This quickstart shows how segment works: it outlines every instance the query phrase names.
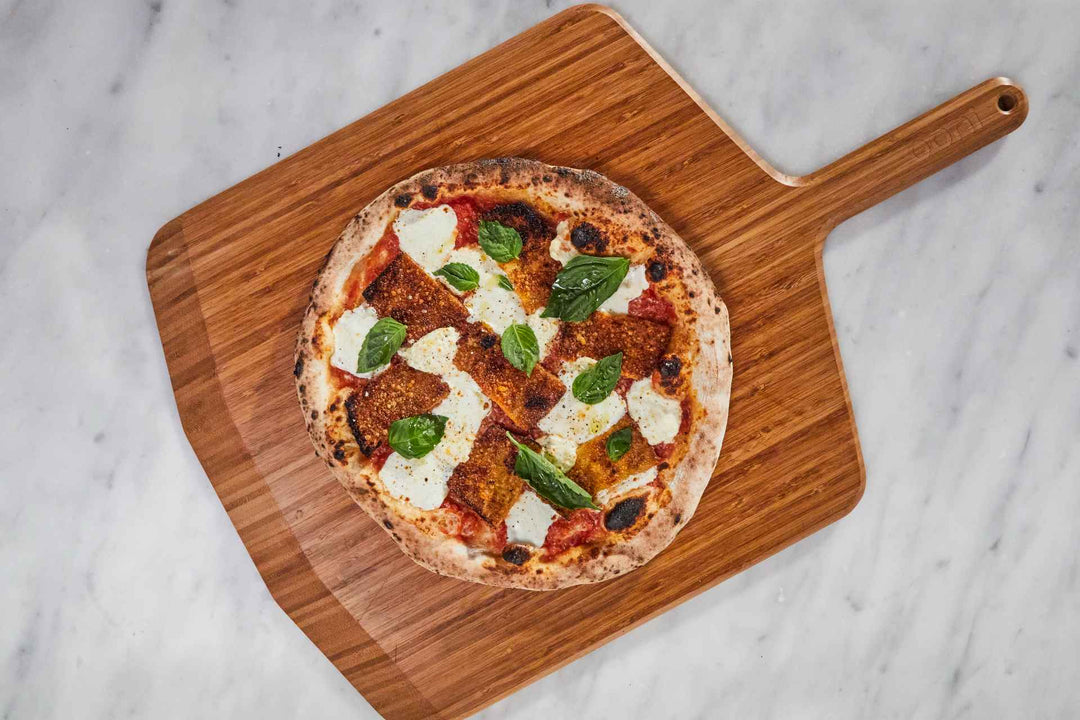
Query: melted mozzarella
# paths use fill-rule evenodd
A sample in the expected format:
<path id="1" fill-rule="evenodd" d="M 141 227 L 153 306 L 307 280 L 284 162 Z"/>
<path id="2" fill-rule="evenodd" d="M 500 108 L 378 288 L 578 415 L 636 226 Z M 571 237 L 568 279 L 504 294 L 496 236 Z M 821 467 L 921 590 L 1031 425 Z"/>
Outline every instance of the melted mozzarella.
<path id="1" fill-rule="evenodd" d="M 583 403 L 574 396 L 571 389 L 574 378 L 583 371 L 593 366 L 596 361 L 590 358 L 585 357 L 565 363 L 559 377 L 567 389 L 557 404 L 538 424 L 539 429 L 546 434 L 559 436 L 569 442 L 579 445 L 603 433 L 621 419 L 626 414 L 626 407 L 622 397 L 617 393 L 613 392 L 600 403 L 593 405 Z"/>
<path id="2" fill-rule="evenodd" d="M 334 350 L 330 361 L 333 366 L 359 377 L 369 378 L 385 369 L 388 365 L 369 372 L 357 373 L 359 354 L 366 336 L 378 320 L 378 316 L 374 309 L 366 304 L 344 312 L 333 326 Z"/>
<path id="3" fill-rule="evenodd" d="M 551 242 L 549 248 L 549 253 L 552 258 L 561 264 L 564 265 L 575 256 L 580 254 L 571 242 L 568 222 L 564 220 L 558 223 L 556 230 L 556 236 Z"/>
<path id="4" fill-rule="evenodd" d="M 624 314 L 628 313 L 628 306 L 630 302 L 640 296 L 649 286 L 645 266 L 641 264 L 632 264 L 616 292 L 600 305 L 599 310 L 615 313 Z"/>
<path id="5" fill-rule="evenodd" d="M 657 476 L 659 470 L 655 466 L 640 473 L 635 474 L 628 477 L 619 483 L 612 487 L 601 490 L 596 493 L 595 502 L 602 506 L 607 504 L 612 500 L 628 493 L 631 491 L 645 486 L 652 482 Z"/>
<path id="6" fill-rule="evenodd" d="M 544 450 L 547 457 L 561 470 L 565 472 L 572 468 L 576 462 L 578 444 L 559 435 L 544 435 L 537 442 Z"/>
<path id="7" fill-rule="evenodd" d="M 432 331 L 419 338 L 413 345 L 400 351 L 401 355 L 408 365 L 420 371 L 441 375 L 445 375 L 453 372 L 455 368 L 453 361 L 457 351 L 457 345 L 459 338 L 459 332 L 453 327 L 443 327 Z"/>
<path id="8" fill-rule="evenodd" d="M 448 205 L 441 205 L 423 210 L 408 209 L 402 210 L 393 223 L 393 229 L 400 242 L 400 248 L 428 272 L 433 272 L 444 265 L 453 248 L 457 230 L 457 220 L 455 211 Z"/>
<path id="9" fill-rule="evenodd" d="M 541 307 L 527 317 L 526 322 L 529 327 L 533 330 L 538 342 L 539 350 L 539 357 L 542 361 L 546 356 L 550 348 L 551 343 L 559 329 L 559 320 L 556 318 L 544 318 L 540 316 L 544 312 L 545 308 Z"/>
<path id="10" fill-rule="evenodd" d="M 393 451 L 380 471 L 380 477 L 390 494 L 423 510 L 429 510 L 440 506 L 447 494 L 449 479 L 456 467 L 468 458 L 481 423 L 491 409 L 491 404 L 473 379 L 452 365 L 459 335 L 455 328 L 445 327 L 429 332 L 400 353 L 407 363 L 418 370 L 439 374 L 449 387 L 449 394 L 431 413 L 448 417 L 443 437 L 433 450 L 422 458 L 408 459 Z"/>
<path id="11" fill-rule="evenodd" d="M 671 442 L 677 435 L 682 419 L 681 401 L 660 394 L 654 389 L 650 378 L 644 378 L 633 383 L 627 393 L 627 401 L 631 417 L 636 421 L 643 436 L 652 445 Z"/>
<path id="12" fill-rule="evenodd" d="M 496 286 L 494 287 L 480 287 L 467 297 L 464 302 L 470 313 L 469 320 L 473 322 L 483 322 L 500 335 L 512 324 L 520 324 L 526 321 L 525 311 L 516 293 Z"/>
<path id="13" fill-rule="evenodd" d="M 537 547 L 543 546 L 549 528 L 557 516 L 554 510 L 540 499 L 531 489 L 525 489 L 519 498 L 511 508 L 506 520 L 508 542 L 528 544 Z"/>

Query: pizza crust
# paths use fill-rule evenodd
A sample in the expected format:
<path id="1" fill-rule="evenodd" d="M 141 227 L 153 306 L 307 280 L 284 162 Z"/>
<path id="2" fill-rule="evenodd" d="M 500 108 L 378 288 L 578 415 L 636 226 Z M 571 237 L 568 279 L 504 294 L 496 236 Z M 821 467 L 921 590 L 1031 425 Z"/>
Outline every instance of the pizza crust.
<path id="1" fill-rule="evenodd" d="M 334 245 L 312 288 L 311 299 L 300 328 L 295 359 L 295 372 L 299 399 L 316 451 L 356 502 L 375 519 L 414 561 L 439 574 L 495 586 L 547 590 L 609 579 L 645 564 L 669 544 L 692 517 L 718 459 L 727 421 L 732 372 L 728 314 L 701 262 L 672 229 L 630 191 L 591 171 L 557 167 L 526 159 L 506 158 L 479 161 L 424 171 L 389 188 L 353 218 Z M 688 448 L 668 485 L 671 500 L 658 509 L 651 502 L 644 512 L 656 512 L 646 525 L 629 539 L 602 548 L 599 557 L 589 557 L 573 548 L 550 562 L 541 561 L 538 553 L 521 568 L 494 562 L 488 554 L 471 551 L 455 538 L 430 534 L 413 523 L 422 513 L 384 493 L 376 471 L 357 461 L 364 456 L 345 439 L 329 440 L 329 435 L 339 423 L 345 408 L 327 409 L 332 399 L 330 371 L 326 362 L 328 339 L 320 318 L 336 308 L 353 265 L 372 250 L 398 208 L 394 202 L 403 195 L 430 200 L 433 187 L 449 194 L 472 189 L 499 188 L 523 191 L 561 211 L 587 213 L 590 208 L 602 207 L 629 231 L 646 234 L 658 254 L 663 254 L 668 265 L 679 268 L 695 319 L 698 348 L 690 380 L 700 406 L 708 411 L 693 421 Z"/>

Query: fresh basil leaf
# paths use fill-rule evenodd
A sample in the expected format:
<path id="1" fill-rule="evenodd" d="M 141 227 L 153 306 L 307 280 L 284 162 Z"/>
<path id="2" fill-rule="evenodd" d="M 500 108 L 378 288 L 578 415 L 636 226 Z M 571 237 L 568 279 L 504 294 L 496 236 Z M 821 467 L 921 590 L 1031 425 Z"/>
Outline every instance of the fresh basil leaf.
<path id="1" fill-rule="evenodd" d="M 478 231 L 478 240 L 482 249 L 497 262 L 507 262 L 518 257 L 522 248 L 522 239 L 517 231 L 494 221 L 480 221 Z"/>
<path id="2" fill-rule="evenodd" d="M 534 331 L 526 324 L 512 324 L 503 332 L 501 340 L 501 347 L 504 357 L 516 368 L 530 375 L 539 360 L 539 346 Z"/>
<path id="3" fill-rule="evenodd" d="M 497 279 L 497 283 L 500 288 L 510 291 L 514 291 L 514 286 L 506 275 L 499 275 Z"/>
<path id="4" fill-rule="evenodd" d="M 627 453 L 630 448 L 632 441 L 632 432 L 631 427 L 627 426 L 611 434 L 606 442 L 605 446 L 607 455 L 612 462 L 617 461 Z"/>
<path id="5" fill-rule="evenodd" d="M 407 326 L 389 317 L 385 317 L 378 320 L 365 337 L 358 358 L 357 372 L 368 372 L 388 364 L 401 345 L 406 336 Z"/>
<path id="6" fill-rule="evenodd" d="M 543 498 L 561 507 L 569 509 L 586 508 L 599 509 L 593 502 L 591 496 L 544 457 L 516 440 L 511 433 L 507 432 L 507 436 L 518 450 L 514 467 L 515 474 L 522 478 Z"/>
<path id="7" fill-rule="evenodd" d="M 456 262 L 450 263 L 435 271 L 433 275 L 443 277 L 456 289 L 463 292 L 476 289 L 478 287 L 480 278 L 478 272 L 473 268 L 465 263 Z"/>
<path id="8" fill-rule="evenodd" d="M 431 451 L 442 439 L 448 418 L 444 416 L 431 414 L 423 414 L 404 418 L 392 422 L 388 431 L 388 442 L 392 449 L 404 457 L 412 459 L 422 457 Z"/>
<path id="9" fill-rule="evenodd" d="M 569 322 L 580 322 L 585 320 L 606 300 L 614 294 L 629 270 L 629 260 L 625 257 L 578 255 L 571 259 L 558 274 L 553 284 L 551 294 L 542 317 L 554 317 Z"/>
<path id="10" fill-rule="evenodd" d="M 623 357 L 622 351 L 602 359 L 591 367 L 577 375 L 572 384 L 572 391 L 575 398 L 584 403 L 594 405 L 604 400 L 613 390 L 620 377 Z"/>

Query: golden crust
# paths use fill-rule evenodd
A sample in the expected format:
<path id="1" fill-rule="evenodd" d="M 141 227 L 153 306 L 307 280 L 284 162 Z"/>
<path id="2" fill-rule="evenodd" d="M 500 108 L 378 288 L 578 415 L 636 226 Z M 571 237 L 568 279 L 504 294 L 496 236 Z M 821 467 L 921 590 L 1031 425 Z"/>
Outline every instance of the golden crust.
<path id="1" fill-rule="evenodd" d="M 296 357 L 297 392 L 316 450 L 357 503 L 388 531 L 412 559 L 434 572 L 489 585 L 547 591 L 580 583 L 601 581 L 641 566 L 669 543 L 692 516 L 718 457 L 726 423 L 732 373 L 727 311 L 699 261 L 671 229 L 633 194 L 594 172 L 559 168 L 528 160 L 511 158 L 473 162 L 421 172 L 387 190 L 355 217 L 339 238 L 314 286 L 311 302 L 300 329 Z M 679 309 L 679 321 L 670 343 L 679 341 L 688 384 L 699 409 L 693 413 L 683 459 L 660 473 L 667 489 L 649 495 L 642 521 L 594 554 L 589 548 L 574 548 L 552 558 L 537 552 L 519 567 L 484 554 L 466 552 L 458 542 L 436 531 L 440 511 L 422 512 L 389 496 L 358 448 L 345 447 L 345 459 L 335 462 L 327 431 L 337 416 L 325 411 L 338 395 L 327 370 L 328 349 L 321 340 L 327 313 L 341 310 L 342 290 L 351 268 L 372 249 L 397 211 L 395 198 L 422 199 L 425 186 L 438 188 L 439 197 L 486 189 L 530 199 L 561 214 L 593 220 L 614 239 L 610 251 L 629 256 L 634 263 L 661 259 L 668 273 L 657 289 Z M 609 518 L 621 499 L 603 510 Z"/>

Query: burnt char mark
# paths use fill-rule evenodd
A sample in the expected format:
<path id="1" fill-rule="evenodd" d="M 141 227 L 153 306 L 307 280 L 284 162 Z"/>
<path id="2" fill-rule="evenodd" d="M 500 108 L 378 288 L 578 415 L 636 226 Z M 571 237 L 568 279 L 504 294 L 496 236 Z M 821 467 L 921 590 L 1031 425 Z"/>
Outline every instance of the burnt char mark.
<path id="1" fill-rule="evenodd" d="M 388 520 L 384 520 L 383 523 L 384 527 L 388 530 L 392 530 L 393 526 L 392 522 Z"/>
<path id="2" fill-rule="evenodd" d="M 608 242 L 606 238 L 600 230 L 593 225 L 587 222 L 581 222 L 572 229 L 570 239 L 574 247 L 580 251 L 588 251 L 596 253 L 602 253 L 606 250 Z"/>
<path id="3" fill-rule="evenodd" d="M 411 202 L 411 195 L 406 193 L 396 195 L 394 202 L 395 206 L 402 208 L 408 207 Z"/>
<path id="4" fill-rule="evenodd" d="M 516 566 L 521 566 L 530 559 L 531 553 L 524 547 L 516 545 L 507 545 L 503 551 L 502 556 L 505 561 Z"/>
<path id="5" fill-rule="evenodd" d="M 517 231 L 522 237 L 523 242 L 550 240 L 551 231 L 543 217 L 527 204 L 519 201 L 495 206 L 483 215 L 483 219 L 498 222 Z"/>
<path id="6" fill-rule="evenodd" d="M 435 200 L 438 194 L 438 187 L 434 185 L 426 184 L 421 187 L 421 192 L 424 198 L 429 201 Z"/>
<path id="7" fill-rule="evenodd" d="M 301 374 L 303 370 L 304 364 L 303 356 L 299 356 L 296 361 L 293 372 L 294 376 L 298 378 Z"/>
<path id="8" fill-rule="evenodd" d="M 682 521 L 682 517 L 681 513 L 677 513 L 674 517 L 674 523 L 677 524 L 681 522 Z"/>
<path id="9" fill-rule="evenodd" d="M 682 363 L 679 357 L 672 355 L 661 360 L 659 367 L 660 376 L 665 379 L 670 379 L 676 377 L 682 369 Z"/>
<path id="10" fill-rule="evenodd" d="M 541 409 L 549 409 L 551 405 L 548 398 L 538 395 L 531 396 L 528 396 L 525 401 L 525 407 L 532 410 Z"/>
<path id="11" fill-rule="evenodd" d="M 359 413 L 359 395 L 354 394 L 349 396 L 345 401 L 345 405 L 347 422 L 358 444 L 360 449 L 365 455 L 370 456 L 377 446 L 369 443 L 365 439 L 365 434 L 358 423 Z"/>
<path id="12" fill-rule="evenodd" d="M 660 282 L 667 276 L 667 267 L 663 262 L 657 261 L 651 261 L 647 267 L 648 278 L 654 282 Z"/>
<path id="13" fill-rule="evenodd" d="M 334 449 L 333 456 L 338 462 L 344 462 L 346 458 L 345 450 L 339 446 Z"/>
<path id="14" fill-rule="evenodd" d="M 605 517 L 604 522 L 605 528 L 611 531 L 620 531 L 632 527 L 645 507 L 645 499 L 641 497 L 631 497 L 618 502 L 615 506 Z"/>
<path id="15" fill-rule="evenodd" d="M 481 346 L 485 349 L 491 349 L 495 345 L 499 338 L 495 335 L 490 333 L 484 333 L 480 338 L 479 342 Z"/>

